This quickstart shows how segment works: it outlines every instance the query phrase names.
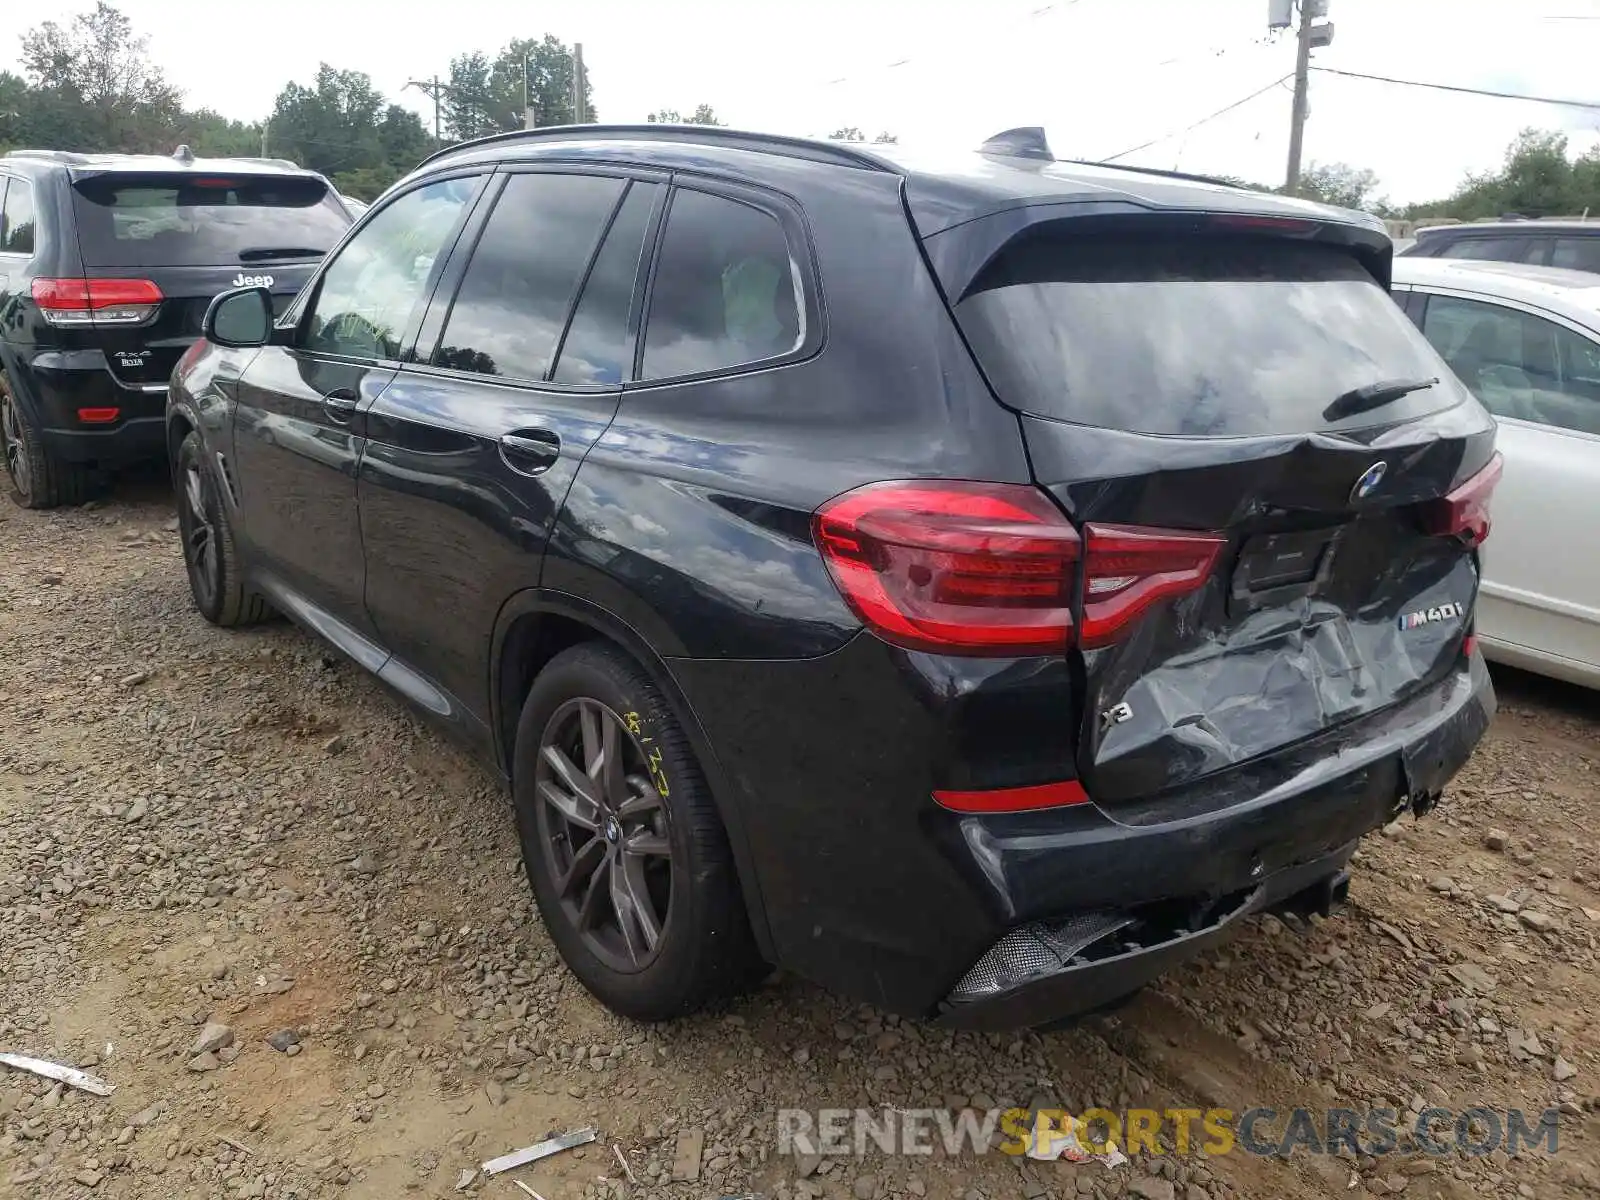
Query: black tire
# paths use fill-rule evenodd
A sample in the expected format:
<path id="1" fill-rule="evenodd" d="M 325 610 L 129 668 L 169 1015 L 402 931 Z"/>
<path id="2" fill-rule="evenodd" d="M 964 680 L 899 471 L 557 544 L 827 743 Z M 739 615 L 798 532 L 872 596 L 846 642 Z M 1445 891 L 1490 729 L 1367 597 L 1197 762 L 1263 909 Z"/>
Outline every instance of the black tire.
<path id="1" fill-rule="evenodd" d="M 535 679 L 519 719 L 513 763 L 513 796 L 526 870 L 546 927 L 569 968 L 598 1000 L 619 1015 L 650 1023 L 682 1016 L 752 986 L 764 971 L 750 928 L 726 833 L 690 744 L 657 687 L 628 655 L 605 642 L 574 646 L 556 656 Z M 575 708 L 621 719 L 617 729 L 619 772 L 628 771 L 625 782 L 636 800 L 600 811 L 622 813 L 634 803 L 652 810 L 631 833 L 617 820 L 618 839 L 600 827 L 591 835 L 567 821 L 540 791 L 540 762 L 546 762 L 545 781 L 552 778 L 545 747 L 547 735 L 556 741 Z M 658 900 L 663 877 L 671 883 L 655 946 L 631 965 L 618 963 L 630 950 L 606 950 L 606 936 L 618 947 L 628 940 L 623 928 L 640 929 L 622 917 L 615 894 L 618 864 L 638 838 L 670 845 L 670 859 L 651 880 L 651 902 Z M 592 876 L 612 879 L 595 910 L 607 904 L 619 932 L 614 935 L 599 923 L 587 932 L 580 928 L 581 892 L 592 898 L 596 887 L 574 887 L 564 899 L 556 874 L 597 844 L 606 856 Z M 602 791 L 601 772 L 584 775 Z"/>
<path id="2" fill-rule="evenodd" d="M 8 491 L 13 502 L 24 508 L 41 509 L 83 504 L 92 498 L 98 481 L 94 472 L 85 465 L 64 461 L 48 450 L 38 429 L 23 406 L 16 400 L 6 377 L 0 374 L 0 451 L 3 455 Z"/>
<path id="3" fill-rule="evenodd" d="M 231 526 L 198 432 L 190 431 L 183 440 L 173 466 L 173 480 L 184 558 L 195 607 L 207 621 L 222 628 L 236 627 L 261 622 L 275 615 L 266 600 L 246 587 Z"/>

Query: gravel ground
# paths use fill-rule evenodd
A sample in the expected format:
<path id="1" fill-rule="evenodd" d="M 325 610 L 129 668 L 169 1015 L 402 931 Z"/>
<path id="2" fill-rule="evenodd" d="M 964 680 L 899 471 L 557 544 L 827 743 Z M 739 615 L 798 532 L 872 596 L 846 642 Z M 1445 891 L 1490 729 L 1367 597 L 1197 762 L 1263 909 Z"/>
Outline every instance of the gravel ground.
<path id="1" fill-rule="evenodd" d="M 1124 1196 L 1172 1200 L 1406 1193 L 1418 1197 L 1561 1197 L 1600 1192 L 1600 978 L 1595 971 L 1600 912 L 1600 696 L 1505 673 L 1497 726 L 1435 815 L 1392 827 L 1363 850 L 1345 914 L 1295 930 L 1270 917 L 1113 1015 L 1047 1036 L 971 1037 L 892 1018 L 782 977 L 727 1010 L 668 1027 L 635 1027 L 602 1011 L 559 965 L 521 877 L 508 803 L 495 784 L 361 672 L 284 623 L 232 635 L 208 627 L 190 610 L 169 495 L 149 483 L 128 485 L 101 505 L 47 514 L 0 510 L 0 1048 L 82 1064 L 118 1086 L 100 1099 L 0 1068 L 0 1197 L 279 1197 L 524 1196 L 506 1177 L 463 1179 L 479 1161 L 554 1133 L 593 1123 L 603 1139 L 515 1173 L 546 1198 L 765 1196 L 776 1200 Z M 1117 1169 L 984 1155 L 802 1159 L 776 1153 L 779 1108 L 1026 1105 L 1041 1100 L 1082 1107 L 1487 1107 L 1561 1108 L 1559 1153 L 1369 1157 L 1142 1154 Z"/>

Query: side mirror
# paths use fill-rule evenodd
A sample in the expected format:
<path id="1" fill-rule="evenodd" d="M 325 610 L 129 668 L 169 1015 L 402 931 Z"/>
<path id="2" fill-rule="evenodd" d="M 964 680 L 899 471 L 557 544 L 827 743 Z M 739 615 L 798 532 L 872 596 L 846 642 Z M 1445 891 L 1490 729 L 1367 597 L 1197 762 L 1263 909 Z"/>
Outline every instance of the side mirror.
<path id="1" fill-rule="evenodd" d="M 217 345 L 241 348 L 267 346 L 272 334 L 274 319 L 271 293 L 262 286 L 229 291 L 217 296 L 209 306 L 202 323 L 203 337 Z"/>

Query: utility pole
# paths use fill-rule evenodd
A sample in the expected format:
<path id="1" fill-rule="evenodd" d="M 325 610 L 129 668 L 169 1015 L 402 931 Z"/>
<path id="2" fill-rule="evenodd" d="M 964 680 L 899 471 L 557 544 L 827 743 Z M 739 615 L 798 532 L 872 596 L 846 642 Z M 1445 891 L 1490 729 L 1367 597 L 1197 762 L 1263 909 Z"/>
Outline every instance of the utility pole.
<path id="1" fill-rule="evenodd" d="M 1331 22 L 1314 23 L 1327 15 L 1330 0 L 1268 0 L 1270 30 L 1276 30 L 1291 27 L 1296 6 L 1299 16 L 1296 40 L 1295 81 L 1285 191 L 1293 195 L 1298 189 L 1301 172 L 1304 126 L 1309 113 L 1308 93 L 1309 87 L 1310 53 L 1313 49 L 1330 45 L 1333 39 L 1334 28 Z"/>
<path id="2" fill-rule="evenodd" d="M 268 141 L 270 126 L 270 117 L 263 121 L 261 136 L 261 147 L 260 154 L 262 158 L 268 157 Z"/>
<path id="3" fill-rule="evenodd" d="M 534 129 L 536 124 L 534 111 L 531 100 L 529 56 L 525 54 L 522 61 L 523 71 L 523 92 L 524 128 L 528 130 Z"/>
<path id="4" fill-rule="evenodd" d="M 441 139 L 441 96 L 450 91 L 450 85 L 442 83 L 438 75 L 434 75 L 431 82 L 424 80 L 408 80 L 404 88 L 416 87 L 432 98 L 434 107 L 434 137 L 437 144 Z"/>
<path id="5" fill-rule="evenodd" d="M 1300 180 L 1304 125 L 1307 114 L 1312 17 L 1312 5 L 1310 0 L 1299 0 L 1299 19 L 1296 42 L 1296 63 L 1285 191 L 1292 195 L 1296 193 Z"/>
<path id="6" fill-rule="evenodd" d="M 584 124 L 587 119 L 585 109 L 585 80 L 582 49 L 582 43 L 574 43 L 573 54 L 573 96 L 572 101 L 573 123 Z"/>

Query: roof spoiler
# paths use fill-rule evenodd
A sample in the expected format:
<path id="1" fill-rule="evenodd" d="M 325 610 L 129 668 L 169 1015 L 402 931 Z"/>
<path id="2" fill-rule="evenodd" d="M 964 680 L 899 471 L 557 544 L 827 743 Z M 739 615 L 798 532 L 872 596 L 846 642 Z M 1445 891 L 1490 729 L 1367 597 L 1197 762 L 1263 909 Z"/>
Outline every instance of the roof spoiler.
<path id="1" fill-rule="evenodd" d="M 1003 131 L 987 139 L 979 148 L 979 154 L 1026 158 L 1052 162 L 1056 160 L 1048 144 L 1044 129 L 1040 127 L 1018 127 Z"/>

